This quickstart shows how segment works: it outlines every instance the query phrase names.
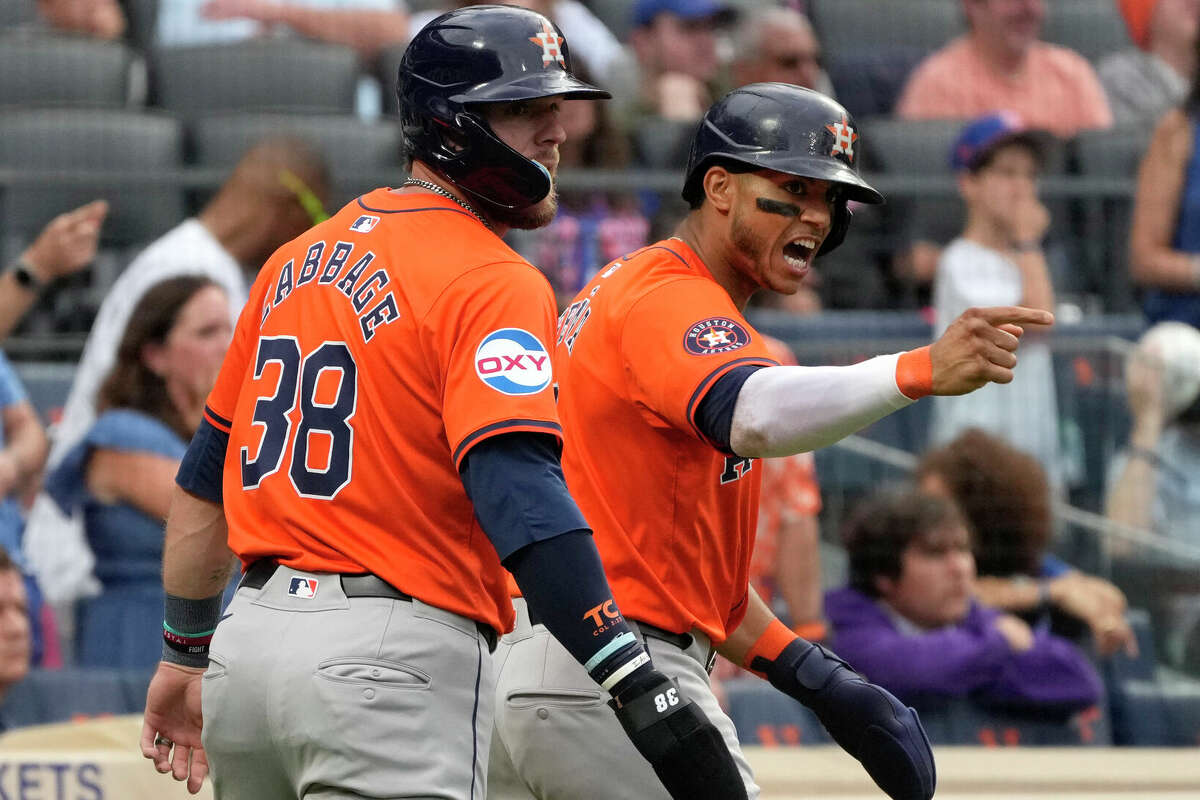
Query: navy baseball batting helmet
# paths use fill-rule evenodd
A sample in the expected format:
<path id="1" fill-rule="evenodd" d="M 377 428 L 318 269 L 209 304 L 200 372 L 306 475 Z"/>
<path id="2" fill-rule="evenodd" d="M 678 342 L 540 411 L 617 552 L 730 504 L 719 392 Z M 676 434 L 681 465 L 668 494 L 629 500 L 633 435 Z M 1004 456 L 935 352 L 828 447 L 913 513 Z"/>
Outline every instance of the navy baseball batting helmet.
<path id="1" fill-rule="evenodd" d="M 409 153 L 482 202 L 506 209 L 522 209 L 538 203 L 552 191 L 552 178 L 544 166 L 523 156 L 498 138 L 475 108 L 478 104 L 528 100 L 559 95 L 574 99 L 604 99 L 611 95 L 572 76 L 570 52 L 561 31 L 546 17 L 527 9 L 499 4 L 465 7 L 437 17 L 418 32 L 407 47 L 399 68 L 398 98 L 402 127 Z"/>
<path id="2" fill-rule="evenodd" d="M 884 202 L 882 195 L 860 177 L 858 167 L 861 139 L 852 117 L 840 104 L 820 93 L 786 83 L 755 83 L 733 90 L 706 111 L 692 144 L 682 196 L 695 209 L 704 198 L 703 179 L 709 168 L 717 163 L 735 163 L 753 169 L 767 169 L 798 176 L 828 180 L 840 188 L 834 204 L 833 222 L 818 255 L 830 252 L 843 242 L 852 215 L 847 206 L 848 199 L 875 205 Z"/>

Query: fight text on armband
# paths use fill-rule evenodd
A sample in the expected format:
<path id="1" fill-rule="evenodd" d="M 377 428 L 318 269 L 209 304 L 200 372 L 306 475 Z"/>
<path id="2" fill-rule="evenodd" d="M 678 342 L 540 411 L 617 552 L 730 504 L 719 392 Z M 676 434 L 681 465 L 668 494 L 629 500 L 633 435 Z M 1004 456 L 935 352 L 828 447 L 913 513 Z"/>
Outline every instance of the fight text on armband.
<path id="1" fill-rule="evenodd" d="M 364 342 L 369 342 L 379 327 L 394 322 L 400 315 L 394 295 L 387 288 L 391 282 L 386 266 L 377 260 L 376 255 L 372 250 L 343 241 L 336 241 L 331 245 L 325 241 L 318 241 L 310 245 L 301 264 L 297 268 L 294 260 L 289 260 L 282 268 L 272 291 L 267 294 L 260 319 L 264 322 L 273 309 L 284 303 L 291 294 L 306 287 L 329 286 L 343 294 L 357 316 Z"/>

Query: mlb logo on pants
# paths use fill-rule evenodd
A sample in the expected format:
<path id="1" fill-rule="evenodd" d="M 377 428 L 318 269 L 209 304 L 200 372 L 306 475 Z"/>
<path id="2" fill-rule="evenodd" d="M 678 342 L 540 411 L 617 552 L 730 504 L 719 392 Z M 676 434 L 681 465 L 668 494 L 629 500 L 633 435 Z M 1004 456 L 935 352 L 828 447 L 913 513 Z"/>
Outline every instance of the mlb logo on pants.
<path id="1" fill-rule="evenodd" d="M 291 579 L 288 594 L 294 596 L 309 599 L 315 597 L 318 585 L 318 579 L 294 576 Z"/>

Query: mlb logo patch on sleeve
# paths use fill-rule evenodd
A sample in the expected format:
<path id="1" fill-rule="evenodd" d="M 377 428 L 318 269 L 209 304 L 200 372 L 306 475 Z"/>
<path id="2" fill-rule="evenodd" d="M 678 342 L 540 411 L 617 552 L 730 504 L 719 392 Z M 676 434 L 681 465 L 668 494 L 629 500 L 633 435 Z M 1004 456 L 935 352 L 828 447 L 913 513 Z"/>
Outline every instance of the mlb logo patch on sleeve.
<path id="1" fill-rule="evenodd" d="M 291 576 L 288 594 L 290 595 L 308 599 L 314 598 L 318 587 L 318 580 L 314 578 L 310 578 L 299 576 Z"/>

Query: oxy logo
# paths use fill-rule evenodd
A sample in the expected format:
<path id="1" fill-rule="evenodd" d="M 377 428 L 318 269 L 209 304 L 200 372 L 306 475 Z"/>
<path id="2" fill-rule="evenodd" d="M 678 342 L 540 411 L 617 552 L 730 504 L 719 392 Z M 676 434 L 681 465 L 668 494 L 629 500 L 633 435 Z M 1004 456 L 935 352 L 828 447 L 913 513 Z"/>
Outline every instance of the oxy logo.
<path id="1" fill-rule="evenodd" d="M 307 599 L 315 597 L 318 585 L 318 580 L 314 578 L 308 578 L 300 576 L 292 576 L 287 594 Z"/>
<path id="2" fill-rule="evenodd" d="M 506 395 L 525 395 L 538 393 L 550 385 L 552 377 L 551 361 L 547 350 L 537 337 L 527 331 L 517 328 L 504 328 L 488 334 L 480 344 L 475 355 L 475 366 L 478 377 L 491 388 Z"/>

